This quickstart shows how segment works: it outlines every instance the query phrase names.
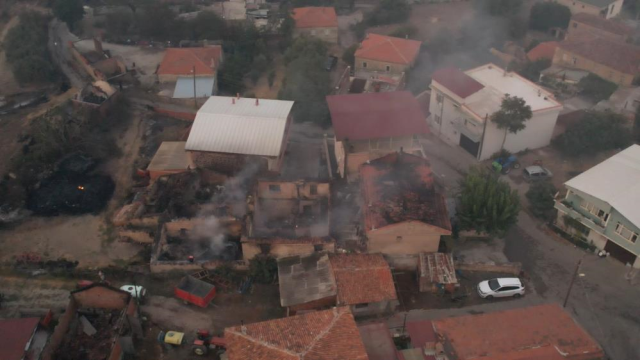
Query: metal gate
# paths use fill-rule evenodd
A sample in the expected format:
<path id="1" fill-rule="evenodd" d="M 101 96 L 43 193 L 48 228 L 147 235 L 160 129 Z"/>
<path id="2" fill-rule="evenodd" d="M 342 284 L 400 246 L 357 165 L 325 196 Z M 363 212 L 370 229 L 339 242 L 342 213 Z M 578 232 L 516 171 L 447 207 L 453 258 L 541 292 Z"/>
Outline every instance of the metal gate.
<path id="1" fill-rule="evenodd" d="M 622 247 L 613 242 L 614 241 L 609 240 L 605 245 L 604 250 L 610 254 L 614 258 L 620 261 L 625 264 L 629 263 L 632 264 L 636 261 L 636 255 L 635 255 Z"/>
<path id="2" fill-rule="evenodd" d="M 460 140 L 460 146 L 472 155 L 477 158 L 480 143 L 479 142 L 475 142 L 465 135 L 461 133 Z"/>

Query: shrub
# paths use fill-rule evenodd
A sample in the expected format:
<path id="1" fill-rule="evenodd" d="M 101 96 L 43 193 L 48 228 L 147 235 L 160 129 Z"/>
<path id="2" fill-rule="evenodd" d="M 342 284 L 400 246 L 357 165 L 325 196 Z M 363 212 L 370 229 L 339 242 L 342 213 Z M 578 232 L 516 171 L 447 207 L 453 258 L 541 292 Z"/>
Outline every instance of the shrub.
<path id="1" fill-rule="evenodd" d="M 555 217 L 554 204 L 555 204 L 554 197 L 557 191 L 551 182 L 538 182 L 533 184 L 532 184 L 526 194 L 526 196 L 529 201 L 530 209 L 534 216 L 551 223 Z"/>
<path id="2" fill-rule="evenodd" d="M 593 155 L 599 152 L 619 148 L 627 147 L 632 141 L 632 132 L 625 127 L 626 120 L 623 116 L 610 112 L 603 112 L 591 111 L 586 113 L 582 121 L 576 123 L 570 127 L 562 134 L 552 141 L 553 145 L 566 155 L 573 156 Z"/>
<path id="3" fill-rule="evenodd" d="M 254 282 L 262 284 L 271 284 L 276 280 L 278 272 L 277 262 L 273 257 L 266 255 L 257 255 L 249 261 L 249 275 L 253 278 Z"/>
<path id="4" fill-rule="evenodd" d="M 580 93 L 596 102 L 607 99 L 616 91 L 618 86 L 614 83 L 604 79 L 594 74 L 590 74 L 583 78 L 579 81 L 578 86 L 581 90 L 580 89 Z"/>
<path id="5" fill-rule="evenodd" d="M 404 25 L 398 28 L 391 33 L 389 35 L 393 37 L 414 39 L 418 33 L 418 29 L 414 26 L 409 24 L 410 25 Z"/>
<path id="6" fill-rule="evenodd" d="M 352 67 L 356 66 L 355 65 L 355 52 L 357 51 L 359 44 L 355 44 L 345 49 L 342 56 L 342 60 L 347 64 Z"/>

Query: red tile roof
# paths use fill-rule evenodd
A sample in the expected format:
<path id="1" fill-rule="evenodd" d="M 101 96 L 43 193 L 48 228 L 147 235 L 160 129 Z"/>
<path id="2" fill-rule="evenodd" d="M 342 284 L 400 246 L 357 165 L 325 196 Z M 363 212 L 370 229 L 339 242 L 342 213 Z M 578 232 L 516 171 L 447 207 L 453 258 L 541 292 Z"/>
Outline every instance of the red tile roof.
<path id="1" fill-rule="evenodd" d="M 636 75 L 640 69 L 640 47 L 629 44 L 601 38 L 570 40 L 561 42 L 558 46 L 565 51 L 582 56 L 594 62 L 614 69 L 626 74 Z"/>
<path id="2" fill-rule="evenodd" d="M 472 315 L 442 319 L 433 321 L 436 332 L 445 338 L 445 343 L 449 343 L 459 360 L 485 358 L 495 360 L 560 360 L 565 359 L 588 360 L 604 359 L 603 351 L 593 338 L 588 334 L 573 320 L 571 316 L 556 304 L 548 304 L 479 315 Z"/>
<path id="3" fill-rule="evenodd" d="M 542 42 L 530 50 L 527 54 L 527 58 L 531 61 L 536 61 L 542 59 L 553 59 L 558 43 L 557 41 L 550 41 L 546 42 Z"/>
<path id="4" fill-rule="evenodd" d="M 414 63 L 420 50 L 421 42 L 413 40 L 392 37 L 369 33 L 354 54 L 356 58 L 372 60 L 406 65 L 410 65 Z"/>
<path id="5" fill-rule="evenodd" d="M 418 102 L 409 91 L 401 91 L 399 92 L 392 92 L 353 94 L 326 96 L 335 133 L 338 140 L 360 140 L 406 136 L 416 134 L 429 134 L 425 117 Z"/>
<path id="6" fill-rule="evenodd" d="M 39 318 L 19 318 L 15 319 L 0 319 L 0 359 L 5 360 L 20 360 L 25 356 L 26 348 L 26 344 L 29 342 L 37 327 L 39 322 Z"/>
<path id="7" fill-rule="evenodd" d="M 483 85 L 460 70 L 452 67 L 438 69 L 438 70 L 433 73 L 432 80 L 437 82 L 461 98 L 465 98 L 475 93 L 484 88 Z"/>
<path id="8" fill-rule="evenodd" d="M 607 32 L 619 35 L 626 35 L 630 36 L 634 33 L 634 29 L 621 22 L 613 20 L 608 20 L 600 16 L 595 15 L 586 13 L 579 13 L 572 16 L 571 20 L 591 26 Z M 571 29 L 568 30 L 571 32 Z"/>
<path id="9" fill-rule="evenodd" d="M 381 254 L 330 254 L 330 262 L 336 280 L 337 290 L 337 299 L 338 305 L 350 305 L 372 303 L 388 300 L 396 300 L 397 296 L 393 279 L 389 266 Z"/>
<path id="10" fill-rule="evenodd" d="M 418 156 L 406 153 L 392 153 L 374 160 L 360 168 L 361 187 L 363 198 L 362 210 L 364 215 L 365 232 L 404 222 L 417 221 L 439 228 L 443 233 L 450 234 L 451 226 L 443 195 L 435 190 L 433 175 L 428 160 Z"/>
<path id="11" fill-rule="evenodd" d="M 214 75 L 217 67 L 220 65 L 222 54 L 222 47 L 217 45 L 216 46 L 195 48 L 171 48 L 167 49 L 163 59 L 157 71 L 157 75 L 192 75 L 192 71 L 195 66 L 196 75 Z"/>
<path id="12" fill-rule="evenodd" d="M 227 342 L 227 353 L 230 360 L 368 360 L 367 355 L 352 314 L 349 309 L 343 307 L 257 323 L 247 325 L 243 327 L 239 326 L 225 329 L 224 337 Z"/>
<path id="13" fill-rule="evenodd" d="M 292 16 L 295 21 L 297 28 L 315 28 L 334 27 L 338 27 L 337 17 L 334 7 L 302 7 L 300 8 L 294 8 Z"/>

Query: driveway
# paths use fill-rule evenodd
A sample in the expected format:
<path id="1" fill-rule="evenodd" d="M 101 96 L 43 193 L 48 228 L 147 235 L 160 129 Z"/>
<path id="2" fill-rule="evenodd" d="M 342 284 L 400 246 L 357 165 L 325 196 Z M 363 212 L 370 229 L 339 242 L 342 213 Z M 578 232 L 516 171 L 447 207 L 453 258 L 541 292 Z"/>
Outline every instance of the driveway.
<path id="1" fill-rule="evenodd" d="M 430 319 L 451 316 L 503 310 L 545 303 L 563 303 L 570 281 L 578 260 L 583 259 L 580 269 L 566 308 L 574 317 L 601 345 L 612 360 L 623 360 L 640 359 L 640 312 L 637 307 L 640 297 L 640 285 L 634 285 L 628 280 L 630 269 L 612 259 L 601 259 L 590 253 L 584 251 L 546 231 L 543 225 L 523 211 L 520 214 L 518 224 L 506 234 L 504 253 L 510 261 L 521 262 L 525 271 L 531 279 L 534 289 L 525 297 L 516 301 L 502 302 L 498 301 L 470 307 L 441 310 L 415 310 L 408 313 L 408 319 Z M 434 136 L 425 141 L 423 147 L 432 165 L 433 171 L 440 177 L 448 194 L 453 194 L 461 172 L 476 162 L 460 148 L 449 146 Z M 398 314 L 389 320 L 390 327 L 400 325 L 405 314 Z"/>

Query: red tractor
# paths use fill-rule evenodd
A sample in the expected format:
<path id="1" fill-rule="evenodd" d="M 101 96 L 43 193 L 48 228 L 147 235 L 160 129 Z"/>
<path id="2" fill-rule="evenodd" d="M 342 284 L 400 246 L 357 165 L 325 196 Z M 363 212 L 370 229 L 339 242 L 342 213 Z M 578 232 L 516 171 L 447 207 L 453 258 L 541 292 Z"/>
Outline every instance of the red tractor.
<path id="1" fill-rule="evenodd" d="M 198 329 L 196 332 L 196 338 L 193 343 L 192 348 L 193 353 L 199 356 L 203 356 L 207 354 L 209 350 L 213 350 L 220 353 L 226 351 L 226 342 L 224 338 L 212 336 L 208 330 Z"/>

